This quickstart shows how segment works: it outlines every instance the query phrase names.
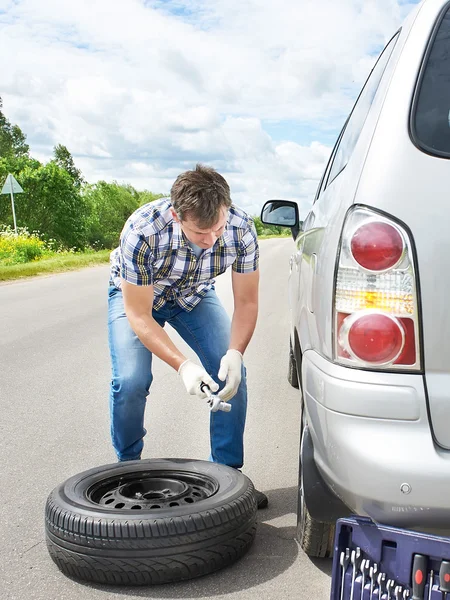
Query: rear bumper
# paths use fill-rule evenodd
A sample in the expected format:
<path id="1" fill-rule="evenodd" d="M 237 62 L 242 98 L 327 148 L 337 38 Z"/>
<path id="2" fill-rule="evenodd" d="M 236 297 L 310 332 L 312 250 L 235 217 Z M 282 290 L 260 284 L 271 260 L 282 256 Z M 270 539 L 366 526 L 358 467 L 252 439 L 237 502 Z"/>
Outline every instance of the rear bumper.
<path id="1" fill-rule="evenodd" d="M 435 446 L 430 430 L 422 375 L 385 374 L 352 370 L 332 364 L 311 350 L 303 354 L 302 373 L 305 403 L 314 451 L 314 460 L 326 484 L 356 514 L 368 516 L 379 522 L 402 527 L 443 531 L 450 529 L 450 453 Z"/>

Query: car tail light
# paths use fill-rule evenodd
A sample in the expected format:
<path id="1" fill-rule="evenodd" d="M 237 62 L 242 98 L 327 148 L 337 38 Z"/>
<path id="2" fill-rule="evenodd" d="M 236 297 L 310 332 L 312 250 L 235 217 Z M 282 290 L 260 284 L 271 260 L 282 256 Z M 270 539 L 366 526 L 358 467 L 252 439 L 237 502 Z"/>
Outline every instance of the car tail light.
<path id="1" fill-rule="evenodd" d="M 371 222 L 361 225 L 354 233 L 352 237 L 350 246 L 353 257 L 360 266 L 368 270 L 378 272 L 390 269 L 397 265 L 401 259 L 404 251 L 404 241 L 398 230 L 393 226 L 387 223 L 386 222 Z"/>
<path id="2" fill-rule="evenodd" d="M 335 336 L 335 361 L 347 365 L 378 369 L 401 369 L 420 370 L 418 306 L 415 272 L 410 238 L 406 230 L 390 219 L 366 208 L 357 207 L 350 212 L 344 225 L 335 284 L 334 320 Z"/>

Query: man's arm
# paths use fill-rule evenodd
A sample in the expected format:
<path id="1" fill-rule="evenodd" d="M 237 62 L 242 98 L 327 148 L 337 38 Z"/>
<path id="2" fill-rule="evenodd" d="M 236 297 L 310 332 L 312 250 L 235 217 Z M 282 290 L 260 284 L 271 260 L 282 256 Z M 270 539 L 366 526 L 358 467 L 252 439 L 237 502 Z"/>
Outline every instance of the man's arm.
<path id="1" fill-rule="evenodd" d="M 218 375 L 219 379 L 226 382 L 225 387 L 219 392 L 219 396 L 226 401 L 232 399 L 237 392 L 241 379 L 243 355 L 252 336 L 256 325 L 258 310 L 259 270 L 247 273 L 232 272 L 232 283 L 234 299 L 234 312 L 232 321 L 230 345 L 228 351 L 221 361 Z"/>
<path id="2" fill-rule="evenodd" d="M 178 371 L 179 368 L 187 359 L 176 347 L 168 335 L 152 316 L 154 293 L 153 286 L 139 286 L 131 284 L 122 279 L 121 287 L 123 295 L 126 315 L 133 330 L 141 341 L 152 353 Z"/>
<path id="3" fill-rule="evenodd" d="M 259 280 L 259 270 L 248 273 L 244 273 L 232 272 L 232 284 L 234 300 L 234 310 L 231 331 L 230 349 L 238 350 L 243 355 L 253 335 L 257 320 L 258 312 Z"/>
<path id="4" fill-rule="evenodd" d="M 152 286 L 138 286 L 129 283 L 122 278 L 122 290 L 126 315 L 133 330 L 141 341 L 151 352 L 176 370 L 180 376 L 189 394 L 204 398 L 208 396 L 208 392 L 202 389 L 202 383 L 207 384 L 214 393 L 219 387 L 204 368 L 187 359 L 177 348 L 164 330 L 153 318 L 152 314 L 154 291 Z"/>

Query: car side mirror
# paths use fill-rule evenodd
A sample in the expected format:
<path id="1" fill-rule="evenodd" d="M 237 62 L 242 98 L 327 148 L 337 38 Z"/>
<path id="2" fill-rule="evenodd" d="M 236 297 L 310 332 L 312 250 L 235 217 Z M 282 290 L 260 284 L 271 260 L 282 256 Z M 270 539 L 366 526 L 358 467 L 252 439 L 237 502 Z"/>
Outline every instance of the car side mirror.
<path id="1" fill-rule="evenodd" d="M 296 239 L 300 231 L 303 224 L 299 219 L 299 212 L 297 203 L 295 202 L 283 200 L 270 200 L 265 203 L 261 212 L 261 222 L 268 225 L 273 225 L 290 228 L 294 239 Z"/>

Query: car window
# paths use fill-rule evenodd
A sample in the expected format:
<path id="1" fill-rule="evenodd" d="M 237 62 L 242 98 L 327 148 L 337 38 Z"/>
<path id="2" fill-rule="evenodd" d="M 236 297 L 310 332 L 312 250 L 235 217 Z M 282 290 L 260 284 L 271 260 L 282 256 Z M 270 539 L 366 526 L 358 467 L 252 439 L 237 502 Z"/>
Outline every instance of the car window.
<path id="1" fill-rule="evenodd" d="M 318 200 L 323 191 L 324 191 L 330 169 L 333 163 L 335 154 L 340 142 L 342 131 L 333 148 L 329 158 L 317 189 L 316 194 L 314 200 L 314 204 Z"/>
<path id="2" fill-rule="evenodd" d="M 381 54 L 371 72 L 355 104 L 351 114 L 344 128 L 339 145 L 336 151 L 334 159 L 329 175 L 327 185 L 335 179 L 346 166 L 355 147 L 374 99 L 377 90 L 398 38 L 399 34 L 398 32 L 390 41 Z"/>
<path id="3" fill-rule="evenodd" d="M 440 156 L 450 157 L 450 9 L 447 9 L 440 21 L 436 30 L 430 42 L 430 46 L 424 62 L 424 66 L 420 80 L 413 109 L 412 132 L 417 145 L 427 152 Z"/>

